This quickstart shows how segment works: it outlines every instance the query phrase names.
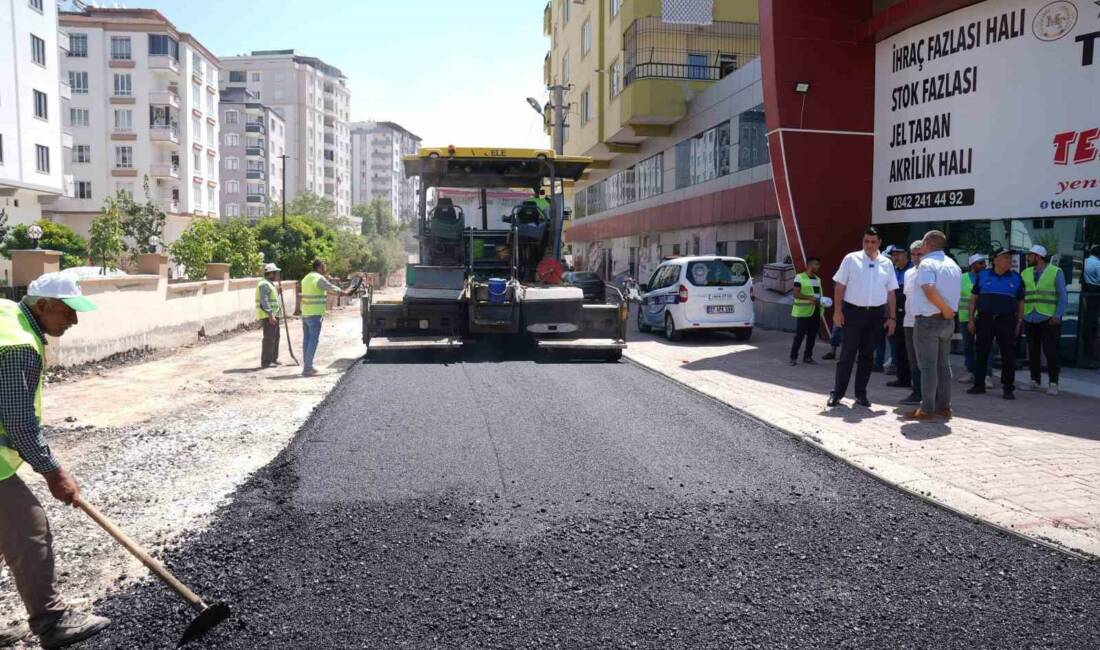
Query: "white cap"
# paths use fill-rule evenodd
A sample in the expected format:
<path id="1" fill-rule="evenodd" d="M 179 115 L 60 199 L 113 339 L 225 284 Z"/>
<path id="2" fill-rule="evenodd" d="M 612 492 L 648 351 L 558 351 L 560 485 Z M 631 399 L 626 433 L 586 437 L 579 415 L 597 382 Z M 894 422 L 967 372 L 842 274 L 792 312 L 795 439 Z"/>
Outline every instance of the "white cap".
<path id="1" fill-rule="evenodd" d="M 82 295 L 77 279 L 74 275 L 62 272 L 52 272 L 40 276 L 29 284 L 27 292 L 27 296 L 59 299 L 75 311 L 82 312 L 92 311 L 97 308 L 92 302 Z"/>
<path id="2" fill-rule="evenodd" d="M 1031 253 L 1039 255 L 1040 257 L 1047 258 L 1047 252 L 1046 248 L 1038 244 L 1036 244 L 1031 247 L 1030 252 Z"/>
<path id="3" fill-rule="evenodd" d="M 968 265 L 972 266 L 977 263 L 986 261 L 988 260 L 987 256 L 979 253 L 975 253 L 970 255 L 968 261 Z"/>
<path id="4" fill-rule="evenodd" d="M 282 270 L 274 263 L 267 263 L 264 267 L 264 273 L 278 272 Z"/>

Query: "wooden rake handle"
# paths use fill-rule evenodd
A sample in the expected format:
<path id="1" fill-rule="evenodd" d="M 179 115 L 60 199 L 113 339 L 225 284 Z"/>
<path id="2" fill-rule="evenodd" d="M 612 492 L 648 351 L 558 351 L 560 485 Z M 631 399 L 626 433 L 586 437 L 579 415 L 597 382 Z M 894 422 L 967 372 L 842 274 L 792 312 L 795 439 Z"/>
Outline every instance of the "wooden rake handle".
<path id="1" fill-rule="evenodd" d="M 206 606 L 202 599 L 181 582 L 162 565 L 151 556 L 96 508 L 79 497 L 73 501 L 73 505 L 81 509 L 95 522 L 121 545 L 155 574 L 168 586 L 183 598 L 196 610 L 201 612 Z"/>

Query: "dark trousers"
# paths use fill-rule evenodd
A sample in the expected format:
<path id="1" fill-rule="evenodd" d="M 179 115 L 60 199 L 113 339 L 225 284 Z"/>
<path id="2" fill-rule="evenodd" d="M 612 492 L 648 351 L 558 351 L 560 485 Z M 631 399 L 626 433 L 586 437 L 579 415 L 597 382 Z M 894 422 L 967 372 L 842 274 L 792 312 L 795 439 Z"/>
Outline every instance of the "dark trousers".
<path id="1" fill-rule="evenodd" d="M 909 361 L 905 332 L 903 327 L 897 325 L 892 339 L 894 343 L 894 362 L 896 369 L 896 377 L 897 381 L 905 385 L 912 384 L 912 370 Z"/>
<path id="2" fill-rule="evenodd" d="M 922 399 L 921 374 L 916 358 L 916 348 L 914 339 L 915 333 L 915 326 L 903 327 L 906 347 L 906 355 L 911 377 L 911 394 L 918 399 Z"/>
<path id="3" fill-rule="evenodd" d="M 18 475 L 14 475 L 0 482 L 0 555 L 10 571 L 27 612 L 29 625 L 37 634 L 52 625 L 66 608 L 57 590 L 51 530 L 43 507 Z"/>
<path id="4" fill-rule="evenodd" d="M 805 350 L 803 358 L 810 359 L 813 357 L 813 350 L 817 336 L 820 319 L 817 314 L 807 317 L 796 317 L 796 330 L 790 353 L 791 360 L 797 360 L 799 350 L 805 338 Z"/>
<path id="5" fill-rule="evenodd" d="M 274 325 L 265 319 L 262 326 L 263 336 L 261 358 L 261 365 L 266 366 L 278 361 L 280 337 L 280 332 L 278 319 Z"/>
<path id="6" fill-rule="evenodd" d="M 1047 366 L 1050 383 L 1058 383 L 1060 369 L 1058 355 L 1061 325 L 1052 323 L 1049 319 L 1039 323 L 1026 323 L 1028 351 L 1031 379 L 1036 382 L 1041 381 L 1042 356 L 1046 357 Z"/>
<path id="7" fill-rule="evenodd" d="M 998 346 L 1002 360 L 1001 384 L 1004 392 L 1012 392 L 1015 388 L 1015 353 L 1016 331 L 1016 313 L 991 314 L 983 312 L 978 314 L 975 323 L 976 356 L 974 368 L 975 386 L 983 388 L 991 367 L 992 348 L 995 341 Z"/>
<path id="8" fill-rule="evenodd" d="M 840 399 L 845 396 L 854 366 L 856 367 L 855 394 L 856 398 L 865 398 L 867 386 L 871 375 L 874 355 L 877 347 L 882 340 L 885 314 L 885 307 L 863 308 L 844 303 L 842 310 L 844 317 L 842 348 L 835 376 L 834 394 Z"/>

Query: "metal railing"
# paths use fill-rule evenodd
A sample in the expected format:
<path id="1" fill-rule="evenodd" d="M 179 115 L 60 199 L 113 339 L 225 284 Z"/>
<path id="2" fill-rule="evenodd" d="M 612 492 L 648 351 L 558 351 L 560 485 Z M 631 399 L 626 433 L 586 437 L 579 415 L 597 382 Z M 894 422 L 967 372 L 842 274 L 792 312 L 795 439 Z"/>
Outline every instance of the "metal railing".
<path id="1" fill-rule="evenodd" d="M 759 29 L 757 24 L 726 21 L 716 21 L 708 25 L 664 23 L 659 15 L 636 19 L 624 33 L 624 86 L 642 78 L 663 78 L 714 81 L 722 78 L 759 55 Z"/>

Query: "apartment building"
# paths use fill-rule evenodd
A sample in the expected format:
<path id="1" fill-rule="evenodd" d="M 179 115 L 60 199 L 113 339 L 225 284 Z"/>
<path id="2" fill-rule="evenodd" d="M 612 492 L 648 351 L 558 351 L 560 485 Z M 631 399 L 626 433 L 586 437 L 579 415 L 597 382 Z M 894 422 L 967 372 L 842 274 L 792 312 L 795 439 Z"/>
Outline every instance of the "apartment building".
<path id="1" fill-rule="evenodd" d="M 61 74 L 72 90 L 64 118 L 74 137 L 71 155 L 64 161 L 65 173 L 73 175 L 74 195 L 58 200 L 53 211 L 55 218 L 87 236 L 92 219 L 100 213 L 105 199 L 121 190 L 143 200 L 146 178 L 150 195 L 167 214 L 164 242 L 173 242 L 194 218 L 219 218 L 219 185 L 218 59 L 193 36 L 179 30 L 158 11 L 146 9 L 87 8 L 74 12 L 60 12 L 60 26 L 68 34 L 69 50 L 61 65 Z"/>
<path id="2" fill-rule="evenodd" d="M 415 154 L 421 144 L 421 138 L 394 122 L 356 122 L 351 125 L 352 161 L 352 204 L 367 204 L 378 198 L 384 200 L 390 208 L 395 219 L 404 224 L 416 220 L 418 179 L 405 177 L 401 156 Z"/>
<path id="3" fill-rule="evenodd" d="M 251 222 L 271 214 L 277 205 L 282 203 L 283 158 L 286 153 L 286 121 L 272 108 L 258 101 L 252 93 L 244 88 L 230 88 L 220 93 L 221 150 L 220 193 L 223 219 L 245 217 Z"/>
<path id="4" fill-rule="evenodd" d="M 62 105 L 69 91 L 68 86 L 59 82 L 59 61 L 65 54 L 58 44 L 67 47 L 67 40 L 59 39 L 56 3 L 51 0 L 12 0 L 0 12 L 0 105 L 0 208 L 7 217 L 9 225 L 33 222 L 41 218 L 43 205 L 53 201 L 66 190 L 62 160 L 71 146 L 71 137 L 62 130 Z"/>
<path id="5" fill-rule="evenodd" d="M 611 278 L 625 274 L 643 278 L 664 256 L 694 254 L 736 254 L 751 258 L 758 273 L 764 264 L 785 257 L 788 251 L 779 224 L 764 129 L 763 94 L 759 62 L 758 4 L 755 0 L 591 1 L 553 0 L 545 5 L 542 28 L 552 42 L 542 70 L 545 83 L 568 85 L 569 121 L 564 140 L 565 154 L 591 156 L 595 161 L 588 175 L 575 186 L 573 217 L 566 234 L 577 264 Z"/>
<path id="6" fill-rule="evenodd" d="M 264 50 L 245 55 L 225 57 L 221 60 L 227 73 L 222 80 L 222 89 L 243 88 L 252 93 L 257 100 L 270 107 L 285 120 L 287 155 L 287 193 L 290 201 L 297 193 L 308 191 L 332 200 L 338 216 L 349 217 L 352 203 L 351 148 L 349 120 L 350 98 L 345 75 L 338 69 L 317 58 L 304 56 L 293 50 Z"/>

